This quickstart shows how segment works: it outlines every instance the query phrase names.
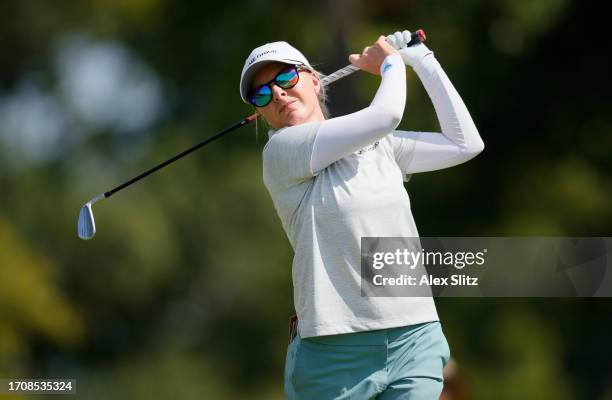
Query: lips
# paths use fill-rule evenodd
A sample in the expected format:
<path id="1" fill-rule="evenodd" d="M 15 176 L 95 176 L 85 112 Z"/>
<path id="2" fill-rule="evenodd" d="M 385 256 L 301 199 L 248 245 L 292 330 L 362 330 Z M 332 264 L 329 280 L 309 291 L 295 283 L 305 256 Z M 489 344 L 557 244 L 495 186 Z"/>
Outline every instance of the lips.
<path id="1" fill-rule="evenodd" d="M 279 114 L 282 114 L 285 110 L 286 112 L 287 107 L 292 104 L 296 102 L 298 100 L 292 100 L 294 101 L 290 101 L 282 105 L 279 111 Z"/>

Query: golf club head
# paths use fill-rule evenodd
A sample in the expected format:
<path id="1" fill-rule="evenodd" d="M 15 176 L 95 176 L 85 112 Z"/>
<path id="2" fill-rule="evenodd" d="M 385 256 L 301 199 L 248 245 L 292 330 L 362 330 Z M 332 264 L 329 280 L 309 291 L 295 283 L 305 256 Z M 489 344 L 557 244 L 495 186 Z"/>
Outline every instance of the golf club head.
<path id="1" fill-rule="evenodd" d="M 95 235 L 96 231 L 95 223 L 91 205 L 88 201 L 81 209 L 79 214 L 78 225 L 78 234 L 79 238 L 83 240 L 87 240 L 91 239 Z"/>

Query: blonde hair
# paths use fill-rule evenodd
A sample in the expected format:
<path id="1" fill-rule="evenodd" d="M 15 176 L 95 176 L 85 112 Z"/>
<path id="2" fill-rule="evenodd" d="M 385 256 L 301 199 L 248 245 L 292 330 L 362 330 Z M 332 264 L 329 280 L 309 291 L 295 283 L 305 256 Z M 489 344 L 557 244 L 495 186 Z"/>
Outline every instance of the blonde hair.
<path id="1" fill-rule="evenodd" d="M 329 119 L 330 115 L 327 103 L 328 102 L 327 87 L 323 85 L 320 85 L 320 90 L 317 97 L 318 97 L 319 105 L 325 119 Z M 326 76 L 314 68 L 312 72 L 316 74 L 320 81 Z"/>

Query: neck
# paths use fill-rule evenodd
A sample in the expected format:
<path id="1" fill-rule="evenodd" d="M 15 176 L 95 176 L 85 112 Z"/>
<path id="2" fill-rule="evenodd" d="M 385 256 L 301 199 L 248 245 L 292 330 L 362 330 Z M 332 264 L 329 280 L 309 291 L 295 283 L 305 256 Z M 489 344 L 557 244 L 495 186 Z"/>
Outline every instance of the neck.
<path id="1" fill-rule="evenodd" d="M 317 107 L 313 112 L 304 122 L 320 122 L 325 121 L 325 118 L 322 111 L 320 107 Z"/>

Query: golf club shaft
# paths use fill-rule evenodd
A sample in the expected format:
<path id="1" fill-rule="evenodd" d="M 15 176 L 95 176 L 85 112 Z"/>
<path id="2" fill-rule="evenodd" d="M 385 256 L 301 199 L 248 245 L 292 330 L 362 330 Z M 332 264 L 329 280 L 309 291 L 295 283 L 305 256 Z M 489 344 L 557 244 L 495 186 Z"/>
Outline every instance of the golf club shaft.
<path id="1" fill-rule="evenodd" d="M 115 193 L 136 182 L 164 167 L 174 162 L 207 144 L 229 133 L 234 130 L 251 122 L 258 118 L 259 114 L 256 113 L 249 116 L 229 127 L 211 136 L 171 158 L 155 166 L 120 185 L 104 193 L 104 198 L 108 198 Z"/>
<path id="2" fill-rule="evenodd" d="M 138 181 L 185 156 L 205 145 L 223 136 L 240 127 L 250 123 L 257 119 L 260 115 L 256 113 L 245 118 L 231 126 L 211 136 L 171 158 L 149 169 L 118 186 L 108 191 L 103 193 L 103 198 L 107 198 L 128 186 Z M 324 77 L 321 82 L 325 86 L 349 75 L 359 70 L 359 68 L 350 65 Z M 426 37 L 424 31 L 420 29 L 411 34 L 411 41 L 406 45 L 410 46 L 425 41 Z M 101 196 L 95 199 L 101 198 Z"/>

